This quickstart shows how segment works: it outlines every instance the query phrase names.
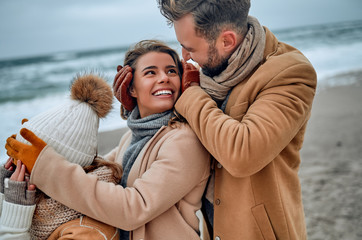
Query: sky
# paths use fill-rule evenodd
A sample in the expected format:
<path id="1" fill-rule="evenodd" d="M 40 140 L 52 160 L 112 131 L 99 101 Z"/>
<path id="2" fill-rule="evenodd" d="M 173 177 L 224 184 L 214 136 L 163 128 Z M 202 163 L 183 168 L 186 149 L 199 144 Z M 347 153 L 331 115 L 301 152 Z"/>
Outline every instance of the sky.
<path id="1" fill-rule="evenodd" d="M 41 0 L 0 0 L 0 60 L 12 59 L 24 57 L 37 56 L 65 51 L 79 51 L 128 46 L 140 40 L 154 38 L 166 41 L 176 41 L 173 29 L 168 26 L 165 19 L 160 13 L 155 0 L 108 0 L 104 1 L 94 0 L 63 0 L 59 1 Z M 271 30 L 343 21 L 362 20 L 362 0 L 305 0 L 301 1 L 281 0 L 251 0 L 251 7 L 250 14 L 258 18 L 260 22 Z"/>

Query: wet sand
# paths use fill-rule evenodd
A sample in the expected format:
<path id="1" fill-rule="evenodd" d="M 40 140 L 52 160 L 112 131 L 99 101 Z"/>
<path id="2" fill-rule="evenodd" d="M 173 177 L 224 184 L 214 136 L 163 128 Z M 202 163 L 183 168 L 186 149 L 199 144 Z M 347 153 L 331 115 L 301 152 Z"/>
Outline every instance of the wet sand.
<path id="1" fill-rule="evenodd" d="M 333 240 L 342 239 L 352 240 L 357 239 L 362 239 L 362 76 L 360 81 L 352 85 L 335 87 L 322 90 L 317 93 L 314 103 L 311 118 L 308 125 L 303 148 L 301 154 L 302 160 L 300 174 L 307 226 L 309 239 Z"/>

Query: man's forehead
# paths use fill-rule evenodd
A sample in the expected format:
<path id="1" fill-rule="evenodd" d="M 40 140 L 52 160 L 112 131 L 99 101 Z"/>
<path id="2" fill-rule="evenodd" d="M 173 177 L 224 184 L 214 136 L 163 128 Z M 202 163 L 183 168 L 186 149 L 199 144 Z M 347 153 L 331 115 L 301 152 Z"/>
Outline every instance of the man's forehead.
<path id="1" fill-rule="evenodd" d="M 199 40 L 199 37 L 196 35 L 194 21 L 193 23 L 193 18 L 191 14 L 187 15 L 174 22 L 174 28 L 177 39 L 181 46 L 187 50 L 191 50 L 192 48 L 191 44 L 189 43 L 195 43 L 195 41 Z"/>
<path id="2" fill-rule="evenodd" d="M 189 14 L 182 17 L 176 21 L 174 23 L 174 28 L 176 32 L 176 34 L 180 33 L 189 34 L 195 34 L 195 27 L 193 19 L 193 15 Z"/>

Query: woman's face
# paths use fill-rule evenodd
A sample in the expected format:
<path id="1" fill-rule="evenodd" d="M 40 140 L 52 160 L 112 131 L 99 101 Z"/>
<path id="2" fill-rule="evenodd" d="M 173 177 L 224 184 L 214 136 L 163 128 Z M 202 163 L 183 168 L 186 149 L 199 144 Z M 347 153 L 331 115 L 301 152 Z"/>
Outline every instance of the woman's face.
<path id="1" fill-rule="evenodd" d="M 180 86 L 181 84 L 177 66 L 170 55 L 166 53 L 154 52 L 150 52 L 138 58 L 136 65 L 134 74 L 133 85 L 130 90 L 131 96 L 136 98 L 141 118 L 154 114 L 163 112 L 172 109 L 180 94 Z"/>

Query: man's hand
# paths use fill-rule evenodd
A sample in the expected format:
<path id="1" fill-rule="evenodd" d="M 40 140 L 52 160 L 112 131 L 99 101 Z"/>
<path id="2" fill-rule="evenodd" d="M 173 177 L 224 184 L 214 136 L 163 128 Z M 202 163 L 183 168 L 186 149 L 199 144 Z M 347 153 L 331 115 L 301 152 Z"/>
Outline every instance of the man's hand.
<path id="1" fill-rule="evenodd" d="M 182 92 L 183 92 L 189 87 L 195 85 L 199 85 L 200 80 L 200 76 L 199 71 L 193 64 L 182 61 L 183 68 L 182 83 Z"/>
<path id="2" fill-rule="evenodd" d="M 131 67 L 127 65 L 123 67 L 119 65 L 117 68 L 117 73 L 114 80 L 113 87 L 113 91 L 115 96 L 120 102 L 126 110 L 130 111 L 134 110 L 133 109 L 136 105 L 135 101 L 132 97 L 129 92 L 129 86 L 133 78 L 132 69 Z"/>
<path id="3" fill-rule="evenodd" d="M 31 143 L 31 145 L 25 144 L 18 141 L 12 136 L 8 138 L 5 147 L 7 150 L 7 154 L 11 157 L 17 160 L 21 160 L 26 167 L 29 173 L 31 173 L 32 169 L 40 153 L 47 144 L 43 140 L 39 138 L 31 131 L 23 127 L 20 131 L 20 135 L 25 139 Z"/>

